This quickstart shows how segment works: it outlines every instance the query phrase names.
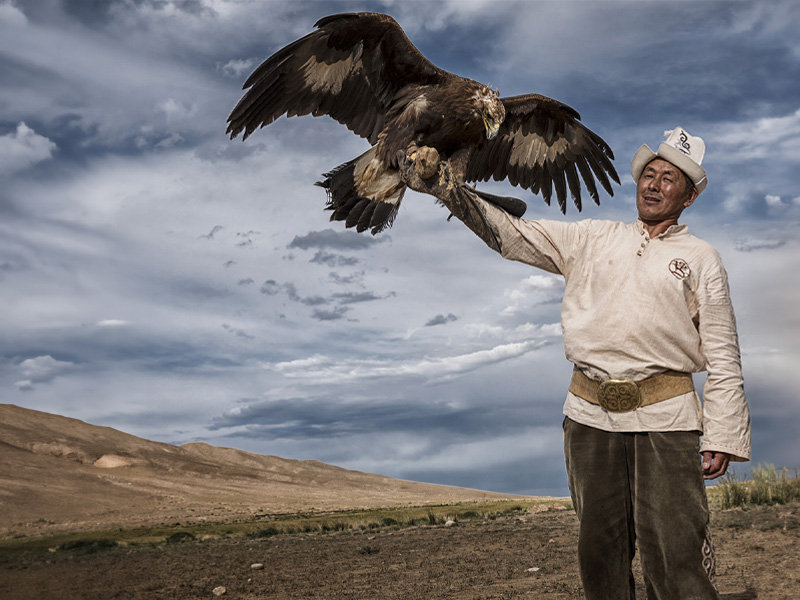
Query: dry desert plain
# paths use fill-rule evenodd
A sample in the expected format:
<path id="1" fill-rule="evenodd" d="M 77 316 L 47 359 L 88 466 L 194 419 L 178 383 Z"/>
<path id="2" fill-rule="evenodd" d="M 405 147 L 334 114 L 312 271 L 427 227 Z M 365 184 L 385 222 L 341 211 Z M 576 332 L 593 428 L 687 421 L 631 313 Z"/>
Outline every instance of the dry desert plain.
<path id="1" fill-rule="evenodd" d="M 314 461 L 297 461 L 198 444 L 175 446 L 152 442 L 110 429 L 10 405 L 0 406 L 0 600 L 214 599 L 447 599 L 458 600 L 583 598 L 576 566 L 577 521 L 567 499 L 538 499 L 405 481 L 342 469 Z M 800 600 L 800 507 L 792 505 L 713 511 L 712 523 L 717 551 L 718 583 L 723 600 Z M 637 598 L 645 598 L 641 576 Z"/>

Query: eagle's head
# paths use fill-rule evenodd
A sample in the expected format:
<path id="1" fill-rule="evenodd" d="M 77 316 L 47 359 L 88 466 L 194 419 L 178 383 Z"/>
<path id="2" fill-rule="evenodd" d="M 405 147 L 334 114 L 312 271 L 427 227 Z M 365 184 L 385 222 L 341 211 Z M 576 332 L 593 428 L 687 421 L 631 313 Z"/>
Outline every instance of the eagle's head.
<path id="1" fill-rule="evenodd" d="M 505 119 L 506 113 L 505 108 L 499 96 L 499 91 L 484 86 L 477 92 L 474 97 L 478 105 L 478 111 L 482 118 L 487 138 L 492 139 L 496 136 L 500 126 Z"/>

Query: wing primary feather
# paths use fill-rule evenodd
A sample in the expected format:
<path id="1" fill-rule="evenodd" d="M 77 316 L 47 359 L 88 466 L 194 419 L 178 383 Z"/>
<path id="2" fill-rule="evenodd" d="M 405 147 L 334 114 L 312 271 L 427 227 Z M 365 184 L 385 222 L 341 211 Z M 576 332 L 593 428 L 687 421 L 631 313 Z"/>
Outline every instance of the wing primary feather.
<path id="1" fill-rule="evenodd" d="M 547 168 L 540 168 L 540 176 L 538 179 L 539 190 L 545 202 L 548 206 L 551 204 L 552 182 Z"/>
<path id="2" fill-rule="evenodd" d="M 588 163 L 594 173 L 596 178 L 609 195 L 613 196 L 613 190 L 612 188 L 605 170 L 598 163 L 596 159 L 598 155 L 596 155 L 587 160 Z M 616 175 L 615 171 L 612 172 Z"/>
<path id="3" fill-rule="evenodd" d="M 600 202 L 598 193 L 591 170 L 586 162 L 585 156 L 578 156 L 576 160 L 576 164 L 579 171 L 589 194 L 596 204 L 599 206 Z"/>
<path id="4" fill-rule="evenodd" d="M 361 214 L 358 220 L 356 227 L 357 232 L 362 232 L 371 226 L 372 219 L 376 209 L 377 203 L 373 201 L 368 201 L 368 203 Z"/>
<path id="5" fill-rule="evenodd" d="M 548 165 L 552 181 L 555 189 L 557 201 L 562 214 L 566 214 L 566 184 L 563 170 L 553 163 L 548 163 Z"/>
<path id="6" fill-rule="evenodd" d="M 377 204 L 370 223 L 369 226 L 372 227 L 371 232 L 374 235 L 391 226 L 397 213 L 399 206 L 399 201 L 395 203 L 381 202 Z"/>
<path id="7" fill-rule="evenodd" d="M 575 163 L 574 161 L 568 161 L 565 166 L 565 171 L 568 187 L 573 200 L 573 202 L 579 212 L 582 211 L 581 186 L 579 181 Z"/>
<path id="8" fill-rule="evenodd" d="M 346 216 L 345 221 L 345 227 L 350 228 L 358 225 L 362 214 L 368 206 L 372 204 L 369 200 L 362 198 L 357 198 L 357 201 Z M 358 232 L 363 231 L 363 227 L 362 229 L 357 229 Z"/>

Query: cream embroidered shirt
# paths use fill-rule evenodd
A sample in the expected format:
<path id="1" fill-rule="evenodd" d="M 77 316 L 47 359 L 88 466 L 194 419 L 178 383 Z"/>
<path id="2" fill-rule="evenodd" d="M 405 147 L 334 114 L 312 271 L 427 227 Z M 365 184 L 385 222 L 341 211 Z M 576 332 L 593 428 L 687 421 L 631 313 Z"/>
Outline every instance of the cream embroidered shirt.
<path id="1" fill-rule="evenodd" d="M 720 257 L 714 247 L 690 234 L 686 225 L 675 225 L 652 240 L 639 220 L 631 224 L 593 220 L 568 223 L 547 220 L 529 221 L 516 218 L 490 204 L 479 202 L 497 235 L 503 256 L 564 276 L 566 282 L 561 319 L 566 358 L 593 380 L 620 379 L 640 380 L 667 370 L 683 372 L 708 372 L 701 403 L 695 391 L 626 413 L 611 413 L 568 392 L 563 414 L 580 423 L 609 431 L 700 431 L 703 435 L 701 450 L 728 452 L 739 462 L 750 458 L 750 412 L 744 395 L 738 339 L 726 273 Z"/>

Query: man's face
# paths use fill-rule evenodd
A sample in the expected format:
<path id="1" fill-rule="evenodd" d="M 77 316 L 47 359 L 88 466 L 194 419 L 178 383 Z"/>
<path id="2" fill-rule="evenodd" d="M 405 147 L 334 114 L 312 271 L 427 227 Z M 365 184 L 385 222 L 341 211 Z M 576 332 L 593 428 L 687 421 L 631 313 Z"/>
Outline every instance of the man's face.
<path id="1" fill-rule="evenodd" d="M 697 190 L 693 186 L 688 193 L 686 189 L 686 179 L 683 173 L 676 167 L 670 163 L 660 158 L 656 158 L 646 165 L 637 184 L 637 207 L 640 219 L 646 223 L 657 223 L 667 221 L 676 221 L 685 208 L 692 204 L 697 195 Z"/>

